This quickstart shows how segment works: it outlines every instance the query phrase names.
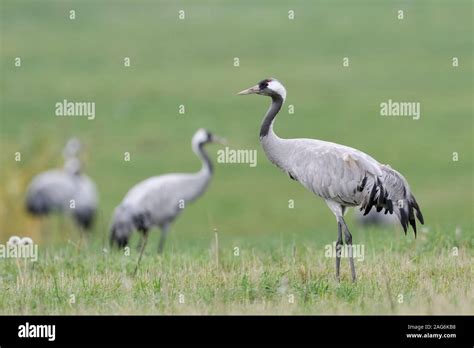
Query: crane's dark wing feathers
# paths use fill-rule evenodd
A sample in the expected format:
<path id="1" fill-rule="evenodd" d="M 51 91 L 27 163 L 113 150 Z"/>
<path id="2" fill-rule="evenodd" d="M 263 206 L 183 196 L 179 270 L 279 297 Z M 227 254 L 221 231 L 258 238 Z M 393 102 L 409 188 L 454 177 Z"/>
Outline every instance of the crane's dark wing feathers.
<path id="1" fill-rule="evenodd" d="M 411 193 L 408 184 L 402 175 L 388 166 L 382 166 L 383 177 L 370 178 L 367 174 L 363 179 L 359 187 L 363 186 L 367 183 L 372 185 L 370 189 L 365 191 L 367 193 L 361 205 L 360 209 L 366 216 L 374 206 L 377 212 L 379 212 L 385 209 L 385 214 L 390 213 L 395 213 L 398 217 L 406 235 L 409 224 L 411 226 L 416 237 L 417 229 L 415 215 L 421 224 L 424 224 L 424 219 L 418 204 L 415 198 Z"/>

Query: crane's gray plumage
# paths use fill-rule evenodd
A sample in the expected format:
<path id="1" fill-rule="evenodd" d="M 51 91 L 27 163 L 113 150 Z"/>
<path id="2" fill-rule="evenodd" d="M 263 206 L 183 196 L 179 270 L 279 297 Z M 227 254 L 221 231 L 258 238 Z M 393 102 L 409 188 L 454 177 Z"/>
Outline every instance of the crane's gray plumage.
<path id="1" fill-rule="evenodd" d="M 405 178 L 389 166 L 381 164 L 370 156 L 356 149 L 342 145 L 325 141 L 312 139 L 282 139 L 273 132 L 273 123 L 286 97 L 286 90 L 280 82 L 274 79 L 261 80 L 257 85 L 239 93 L 240 95 L 251 94 L 258 94 L 271 97 L 272 103 L 263 120 L 260 132 L 260 140 L 265 153 L 270 161 L 310 191 L 324 199 L 329 207 L 335 215 L 338 223 L 338 239 L 336 243 L 337 255 L 342 247 L 342 229 L 351 253 L 352 247 L 352 238 L 343 217 L 347 207 L 358 206 L 367 215 L 374 206 L 377 211 L 384 210 L 384 213 L 396 214 L 406 234 L 409 223 L 416 234 L 416 228 L 415 215 L 423 225 L 423 216 Z M 336 256 L 336 276 L 339 277 L 340 257 Z M 355 280 L 355 272 L 352 256 L 350 261 L 353 280 Z"/>
<path id="2" fill-rule="evenodd" d="M 218 137 L 203 129 L 199 129 L 192 138 L 192 149 L 202 161 L 202 169 L 196 173 L 175 173 L 158 176 L 147 179 L 139 183 L 130 189 L 119 206 L 115 210 L 111 224 L 111 243 L 122 247 L 128 244 L 129 237 L 134 230 L 138 230 L 146 236 L 148 230 L 155 226 L 162 230 L 159 247 L 159 253 L 163 248 L 164 242 L 170 225 L 187 204 L 195 200 L 204 193 L 213 175 L 213 166 L 204 148 L 205 144 L 222 141 Z"/>
<path id="3" fill-rule="evenodd" d="M 96 187 L 93 181 L 86 175 L 82 173 L 81 162 L 78 157 L 82 147 L 80 143 L 76 138 L 72 138 L 67 143 L 64 149 L 63 153 L 65 160 L 64 169 L 59 169 L 49 170 L 34 177 L 27 190 L 26 207 L 29 212 L 34 215 L 45 215 L 56 212 L 61 213 L 70 213 L 81 228 L 88 229 L 92 227 L 97 208 L 97 204 L 98 200 Z M 73 206 L 70 205 L 73 199 Z"/>

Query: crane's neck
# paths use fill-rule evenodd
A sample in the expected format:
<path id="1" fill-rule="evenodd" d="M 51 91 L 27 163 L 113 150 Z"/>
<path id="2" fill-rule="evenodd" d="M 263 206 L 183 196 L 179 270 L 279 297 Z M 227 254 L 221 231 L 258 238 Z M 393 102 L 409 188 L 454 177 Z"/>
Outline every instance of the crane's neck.
<path id="1" fill-rule="evenodd" d="M 186 201 L 193 201 L 203 194 L 211 179 L 213 174 L 213 166 L 211 161 L 207 153 L 204 149 L 204 143 L 195 143 L 192 147 L 195 153 L 201 160 L 202 164 L 202 168 L 196 173 L 192 175 L 192 183 L 189 187 L 188 191 L 185 198 Z"/>
<path id="2" fill-rule="evenodd" d="M 197 173 L 206 176 L 212 176 L 213 172 L 213 165 L 207 153 L 204 149 L 204 143 L 196 143 L 198 144 L 193 144 L 193 150 L 196 154 L 201 160 L 202 164 L 201 170 Z"/>
<path id="3" fill-rule="evenodd" d="M 284 145 L 284 140 L 278 137 L 273 130 L 273 125 L 276 117 L 282 106 L 284 100 L 281 96 L 277 95 L 272 97 L 272 103 L 265 116 L 262 123 L 260 131 L 260 141 L 267 157 L 271 162 L 280 168 L 284 169 L 284 164 L 287 150 Z"/>
<path id="4" fill-rule="evenodd" d="M 81 174 L 81 169 L 82 169 L 81 165 L 81 161 L 77 158 L 73 157 L 68 157 L 65 161 L 64 165 L 64 169 L 68 174 L 77 176 Z"/>
<path id="5" fill-rule="evenodd" d="M 272 102 L 263 120 L 260 131 L 260 140 L 268 136 L 276 136 L 273 130 L 273 124 L 275 119 L 283 104 L 283 99 L 280 95 L 272 96 Z"/>

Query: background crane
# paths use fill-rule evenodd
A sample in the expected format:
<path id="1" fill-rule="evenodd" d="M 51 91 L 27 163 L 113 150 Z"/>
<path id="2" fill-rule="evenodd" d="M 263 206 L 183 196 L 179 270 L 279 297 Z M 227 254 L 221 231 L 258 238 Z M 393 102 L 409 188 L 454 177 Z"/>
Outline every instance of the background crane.
<path id="1" fill-rule="evenodd" d="M 34 215 L 47 215 L 54 212 L 67 214 L 71 214 L 79 227 L 82 229 L 88 230 L 92 228 L 97 209 L 98 197 L 96 187 L 94 183 L 88 176 L 83 173 L 79 155 L 82 149 L 82 145 L 77 138 L 70 138 L 63 151 L 63 155 L 65 159 L 64 167 L 61 169 L 55 169 L 44 172 L 34 177 L 27 190 L 26 207 L 27 211 Z"/>
<path id="2" fill-rule="evenodd" d="M 141 231 L 143 238 L 139 259 L 137 265 L 138 266 L 145 247 L 149 230 L 156 225 L 162 230 L 158 248 L 158 253 L 162 253 L 165 241 L 170 225 L 185 207 L 189 203 L 195 200 L 204 193 L 213 175 L 213 166 L 209 157 L 204 149 L 204 145 L 216 142 L 223 143 L 223 140 L 204 129 L 199 129 L 192 138 L 192 149 L 202 162 L 202 168 L 196 173 L 173 173 L 152 177 L 141 182 L 130 189 L 119 206 L 115 209 L 110 228 L 110 242 L 122 247 L 128 244 L 129 237 L 134 230 Z"/>

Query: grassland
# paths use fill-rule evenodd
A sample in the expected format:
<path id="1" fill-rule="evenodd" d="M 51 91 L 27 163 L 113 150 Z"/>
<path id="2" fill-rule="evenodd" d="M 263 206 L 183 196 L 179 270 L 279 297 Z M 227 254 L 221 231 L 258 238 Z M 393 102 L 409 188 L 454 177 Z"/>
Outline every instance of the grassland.
<path id="1" fill-rule="evenodd" d="M 30 236 L 39 244 L 39 261 L 0 259 L 0 313 L 250 313 L 373 314 L 396 313 L 474 313 L 472 294 L 473 226 L 473 110 L 472 1 L 359 1 L 258 1 L 207 1 L 197 4 L 191 1 L 140 1 L 133 5 L 124 1 L 42 2 L 1 0 L 0 243 L 4 243 L 11 235 Z M 334 259 L 324 257 L 324 247 L 336 240 L 336 224 L 326 205 L 269 164 L 258 143 L 258 126 L 269 101 L 258 97 L 241 99 L 234 94 L 268 76 L 278 77 L 288 89 L 287 105 L 295 105 L 294 115 L 283 109 L 275 128 L 279 136 L 317 138 L 354 146 L 405 174 L 423 210 L 427 224 L 417 239 L 397 229 L 362 229 L 347 218 L 356 243 L 365 245 L 366 258 L 356 264 L 360 281 L 354 285 L 349 281 L 347 262 L 343 262 L 344 278 L 339 284 L 334 279 Z M 137 277 L 132 276 L 137 254 L 133 239 L 130 257 L 108 249 L 107 228 L 111 213 L 131 185 L 147 177 L 165 172 L 198 170 L 200 164 L 190 149 L 190 136 L 202 126 L 228 138 L 230 148 L 258 149 L 258 165 L 216 164 L 215 178 L 205 196 L 187 209 L 173 227 L 162 258 L 156 254 L 157 235 L 154 231 Z M 86 143 L 86 171 L 96 182 L 100 192 L 100 213 L 96 228 L 83 242 L 70 222 L 56 217 L 40 222 L 23 213 L 24 188 L 37 172 L 61 165 L 61 149 L 66 139 L 74 134 Z M 54 104 L 63 100 L 96 102 L 96 119 L 54 117 Z M 421 102 L 421 119 L 379 116 L 379 104 L 389 99 Z M 123 67 L 123 57 L 131 57 L 131 68 Z M 218 229 L 218 261 L 216 255 L 214 229 Z M 397 9 L 405 10 L 405 19 L 397 20 Z M 342 57 L 350 57 L 350 67 L 342 67 Z M 184 116 L 177 113 L 180 103 L 187 107 Z M 76 20 L 67 18 L 71 8 L 76 10 Z M 208 149 L 215 162 L 217 145 Z M 185 9 L 186 20 L 177 19 L 180 10 Z M 295 20 L 288 20 L 288 10 L 295 10 Z M 20 68 L 13 65 L 16 56 L 23 60 Z M 452 57 L 459 57 L 459 67 L 452 67 Z M 124 162 L 123 153 L 130 152 L 132 161 Z M 23 160 L 15 162 L 14 152 L 20 152 Z M 295 209 L 288 209 L 288 200 L 295 200 Z M 240 67 L 233 66 L 235 56 L 240 59 Z M 240 255 L 234 256 L 234 247 L 239 247 Z M 453 161 L 455 151 L 460 160 Z"/>

